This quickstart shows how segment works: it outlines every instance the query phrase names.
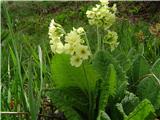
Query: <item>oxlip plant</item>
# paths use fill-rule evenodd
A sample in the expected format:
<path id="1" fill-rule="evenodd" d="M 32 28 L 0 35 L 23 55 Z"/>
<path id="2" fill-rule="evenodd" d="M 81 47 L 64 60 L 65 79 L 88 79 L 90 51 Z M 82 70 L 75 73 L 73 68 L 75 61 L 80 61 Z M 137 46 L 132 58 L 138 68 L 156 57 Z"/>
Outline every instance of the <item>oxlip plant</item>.
<path id="1" fill-rule="evenodd" d="M 50 45 L 51 49 L 54 54 L 51 65 L 52 77 L 55 86 L 53 91 L 48 93 L 51 98 L 52 98 L 53 102 L 60 111 L 64 112 L 65 117 L 69 120 L 109 120 L 113 119 L 118 120 L 124 119 L 125 120 L 144 120 L 150 113 L 154 113 L 154 108 L 148 99 L 144 99 L 141 103 L 139 100 L 133 93 L 127 92 L 127 86 L 128 84 L 126 74 L 122 66 L 120 66 L 119 62 L 114 58 L 112 54 L 117 48 L 119 44 L 118 38 L 118 34 L 111 28 L 113 24 L 116 20 L 116 13 L 117 9 L 115 4 L 111 7 L 108 6 L 109 2 L 105 0 L 100 0 L 100 3 L 91 9 L 86 12 L 87 17 L 90 25 L 96 28 L 97 33 L 97 41 L 96 43 L 97 47 L 94 53 L 91 49 L 90 43 L 86 33 L 83 27 L 73 28 L 68 34 L 63 28 L 63 27 L 52 19 L 49 27 L 49 31 Z M 127 103 L 134 103 L 134 107 L 130 108 L 130 111 L 126 113 L 124 105 L 127 105 Z M 107 109 L 110 105 L 113 109 L 111 108 Z M 101 34 L 103 31 L 103 35 Z"/>

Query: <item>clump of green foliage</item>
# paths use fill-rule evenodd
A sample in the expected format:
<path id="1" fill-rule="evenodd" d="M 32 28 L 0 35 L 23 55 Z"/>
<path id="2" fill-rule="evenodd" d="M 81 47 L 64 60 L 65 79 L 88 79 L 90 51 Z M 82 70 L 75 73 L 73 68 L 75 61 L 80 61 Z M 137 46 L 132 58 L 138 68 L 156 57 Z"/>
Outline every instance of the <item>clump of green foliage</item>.
<path id="1" fill-rule="evenodd" d="M 65 115 L 70 120 L 94 119 L 103 120 L 131 120 L 140 120 L 144 119 L 149 120 L 153 120 L 160 115 L 160 83 L 159 85 L 160 77 L 160 51 L 158 34 L 152 34 L 149 29 L 150 25 L 145 22 L 133 23 L 127 20 L 122 19 L 122 20 L 117 19 L 117 23 L 112 26 L 112 29 L 117 32 L 119 45 L 114 51 L 104 50 L 96 51 L 97 46 L 96 43 L 97 41 L 96 36 L 97 28 L 93 26 L 89 26 L 86 22 L 85 12 L 93 3 L 88 2 L 84 3 L 80 2 L 66 2 L 62 3 L 56 2 L 6 2 L 2 4 L 2 30 L 1 34 L 2 48 L 2 67 L 1 99 L 1 111 L 7 111 L 28 112 L 29 114 L 21 117 L 4 115 L 0 115 L 4 120 L 37 119 L 41 106 L 40 104 L 43 96 L 49 95 L 53 102 Z M 62 55 L 53 55 L 50 50 L 48 43 L 48 25 L 53 16 L 57 22 L 58 21 L 63 25 L 66 31 L 70 30 L 72 26 L 84 26 L 93 53 L 95 52 L 93 59 L 84 64 L 79 68 L 75 68 L 69 64 L 69 56 L 64 54 Z M 129 13 L 138 14 L 137 8 L 133 8 Z M 105 35 L 104 31 L 99 29 L 100 35 Z M 45 92 L 48 87 L 53 89 L 53 90 Z M 154 25 L 152 31 L 155 31 Z M 42 47 L 37 47 L 38 44 Z M 70 7 L 71 4 L 74 7 Z"/>
<path id="2" fill-rule="evenodd" d="M 147 51 L 149 48 L 145 44 L 150 42 L 146 40 L 145 42 L 134 41 L 136 38 L 135 34 L 132 33 L 139 29 L 138 28 L 130 25 L 123 22 L 119 25 L 117 32 L 120 34 L 119 39 L 120 43 L 118 47 L 115 39 L 117 39 L 116 34 L 112 34 L 112 36 L 107 39 L 107 44 L 109 42 L 116 43 L 113 49 L 105 46 L 106 37 L 102 36 L 106 34 L 105 30 L 106 24 L 101 21 L 97 22 L 96 20 L 100 20 L 102 18 L 95 18 L 94 14 L 97 14 L 101 8 L 97 4 L 97 8 L 93 8 L 92 10 L 87 12 L 90 24 L 97 26 L 97 41 L 98 47 L 93 54 L 91 61 L 86 62 L 82 63 L 81 67 L 76 68 L 70 65 L 69 56 L 64 54 L 55 54 L 52 60 L 51 68 L 53 77 L 53 80 L 55 84 L 55 88 L 52 93 L 49 93 L 50 97 L 52 98 L 54 103 L 65 115 L 68 120 L 122 120 L 138 120 L 155 119 L 156 113 L 159 114 L 159 105 L 160 96 L 159 82 L 160 78 L 158 77 L 157 73 L 160 69 L 158 55 L 156 54 L 155 60 L 151 60 L 152 62 L 155 61 L 155 64 L 153 66 L 147 63 L 146 57 L 148 56 Z M 154 87 L 154 91 L 152 95 L 148 93 L 150 93 Z M 106 1 L 102 1 L 102 8 Z M 159 50 L 159 46 L 154 49 Z M 150 83 L 151 87 L 147 87 Z M 97 10 L 97 13 L 92 12 Z M 156 65 L 156 68 L 152 67 Z"/>

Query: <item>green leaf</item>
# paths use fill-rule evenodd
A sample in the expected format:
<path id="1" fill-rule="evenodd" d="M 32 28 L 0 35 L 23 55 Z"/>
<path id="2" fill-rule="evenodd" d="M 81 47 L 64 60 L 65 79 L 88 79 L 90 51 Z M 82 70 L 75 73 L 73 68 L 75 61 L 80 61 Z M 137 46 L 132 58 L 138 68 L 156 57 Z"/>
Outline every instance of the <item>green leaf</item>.
<path id="1" fill-rule="evenodd" d="M 82 114 L 87 116 L 88 114 L 90 115 L 91 113 L 87 113 L 95 110 L 93 103 L 94 104 L 92 100 L 94 99 L 94 94 L 96 90 L 96 84 L 100 77 L 99 75 L 94 69 L 91 64 L 84 63 L 79 67 L 78 68 L 70 65 L 70 56 L 65 54 L 57 54 L 52 58 L 51 68 L 53 80 L 55 84 L 55 88 L 60 90 L 63 91 L 64 96 L 66 96 L 70 99 L 72 99 L 72 100 L 68 106 L 71 105 L 71 107 L 69 108 L 64 108 L 70 110 L 71 110 L 71 112 L 76 109 L 77 110 Z M 55 93 L 55 97 L 56 99 L 56 95 Z M 64 104 L 67 104 L 67 100 L 66 103 Z"/>
<path id="2" fill-rule="evenodd" d="M 154 105 L 155 109 L 160 109 L 160 88 L 159 83 L 158 85 L 154 77 L 152 76 L 150 76 L 145 78 L 138 84 L 137 89 L 137 94 L 141 99 L 145 99 L 146 98 L 150 100 L 153 105 Z"/>
<path id="3" fill-rule="evenodd" d="M 139 57 L 138 55 L 138 57 L 135 61 L 133 65 L 133 69 L 132 73 L 133 71 L 133 76 L 134 82 L 139 81 L 142 77 L 143 79 L 144 75 L 148 74 L 149 72 L 150 67 L 147 61 L 144 57 L 140 55 Z"/>
<path id="4" fill-rule="evenodd" d="M 114 96 L 116 92 L 117 79 L 116 78 L 116 72 L 113 65 L 111 63 L 108 68 L 107 78 L 106 79 L 102 81 L 101 86 L 100 94 L 99 109 L 100 110 L 104 111 L 108 101 L 109 96 Z"/>
<path id="5" fill-rule="evenodd" d="M 71 87 L 78 87 L 85 91 L 89 89 L 89 90 L 93 91 L 95 90 L 96 82 L 99 78 L 99 76 L 97 72 L 93 69 L 92 65 L 88 64 L 83 64 L 79 67 L 77 68 L 73 66 L 70 65 L 70 56 L 65 54 L 57 54 L 53 57 L 51 65 L 52 76 L 56 86 L 56 88 L 62 88 L 60 89 Z"/>
<path id="6" fill-rule="evenodd" d="M 88 111 L 89 103 L 88 98 L 89 100 L 88 95 L 84 94 L 82 90 L 78 88 L 74 87 L 75 88 L 71 87 L 69 88 L 63 89 L 63 94 L 69 98 L 67 99 L 72 99 L 72 103 L 71 101 L 70 106 L 71 106 L 80 112 L 86 114 Z"/>
<path id="7" fill-rule="evenodd" d="M 155 112 L 154 108 L 149 100 L 146 99 L 144 100 L 140 103 L 138 105 L 133 111 L 133 112 L 130 113 L 127 118 L 123 119 L 126 120 L 145 120 L 145 119 L 150 113 L 154 113 Z"/>
<path id="8" fill-rule="evenodd" d="M 116 73 L 116 72 L 114 67 L 111 63 L 108 68 L 107 81 L 108 81 L 107 85 L 108 83 L 108 91 L 109 95 L 114 96 L 116 93 L 117 80 L 116 76 L 117 78 Z"/>
<path id="9" fill-rule="evenodd" d="M 129 54 L 124 53 L 118 50 L 115 54 L 114 52 L 114 56 L 113 54 L 114 58 L 116 58 L 116 59 L 118 62 L 122 67 L 124 71 L 128 71 L 132 65 L 132 61 L 130 61 L 134 58 L 130 58 L 134 56 L 133 53 L 133 49 L 131 48 L 129 52 L 127 53 Z"/>
<path id="10" fill-rule="evenodd" d="M 34 86 L 33 82 L 34 84 L 33 77 L 33 71 L 32 70 L 33 64 L 30 64 L 31 63 L 33 62 L 30 61 L 29 66 L 28 69 L 28 73 L 26 73 L 26 74 L 28 78 L 28 97 L 29 107 L 29 111 L 31 115 L 31 119 L 36 120 L 38 116 L 39 109 L 38 102 L 39 104 L 39 100 L 37 96 L 38 95 L 34 95 L 35 89 L 34 90 Z"/>
<path id="11" fill-rule="evenodd" d="M 97 119 L 98 120 L 111 120 L 107 113 L 103 111 L 100 111 L 100 113 Z"/>
<path id="12" fill-rule="evenodd" d="M 118 77 L 117 84 L 117 90 L 116 95 L 118 99 L 122 97 L 124 93 L 125 89 L 126 90 L 128 82 L 127 83 L 126 75 L 125 71 L 124 71 L 122 66 L 119 64 L 121 63 L 120 60 L 117 61 L 109 52 L 105 51 L 101 51 L 97 52 L 93 60 L 93 65 L 97 71 L 101 76 L 104 79 L 106 79 L 107 75 L 107 69 L 109 65 L 109 64 L 113 64 L 117 73 L 117 79 Z M 119 59 L 121 58 L 117 58 Z"/>
<path id="13" fill-rule="evenodd" d="M 114 61 L 112 58 L 111 54 L 107 53 L 109 52 L 104 51 L 100 51 L 98 52 L 97 52 L 93 60 L 93 65 L 98 72 L 104 80 L 105 78 L 107 73 L 107 69 L 108 65 Z"/>
<path id="14" fill-rule="evenodd" d="M 155 63 L 153 65 L 151 69 L 151 73 L 152 71 L 157 77 L 157 79 L 158 77 L 160 81 L 160 58 L 158 59 L 157 59 Z"/>
<path id="15" fill-rule="evenodd" d="M 48 94 L 52 100 L 54 105 L 56 105 L 56 106 L 60 111 L 64 112 L 64 114 L 67 119 L 68 120 L 82 120 L 81 116 L 77 113 L 77 110 L 76 112 L 74 108 L 73 110 L 73 100 L 66 96 L 62 90 L 54 89 L 56 90 L 54 90 Z"/>
<path id="16" fill-rule="evenodd" d="M 132 93 L 127 91 L 125 97 L 122 99 L 121 104 L 123 105 L 123 109 L 127 115 L 134 110 L 134 109 L 139 103 L 139 98 Z"/>
<path id="17" fill-rule="evenodd" d="M 2 42 L 7 39 L 9 38 L 9 34 L 8 31 L 4 30 L 2 30 L 1 35 L 1 42 Z"/>
<path id="18" fill-rule="evenodd" d="M 9 87 L 8 92 L 8 98 L 7 101 L 9 105 L 11 101 L 11 91 Z"/>
<path id="19" fill-rule="evenodd" d="M 119 111 L 123 116 L 123 118 L 127 118 L 127 116 L 125 112 L 124 111 L 122 103 L 117 103 L 116 106 Z"/>

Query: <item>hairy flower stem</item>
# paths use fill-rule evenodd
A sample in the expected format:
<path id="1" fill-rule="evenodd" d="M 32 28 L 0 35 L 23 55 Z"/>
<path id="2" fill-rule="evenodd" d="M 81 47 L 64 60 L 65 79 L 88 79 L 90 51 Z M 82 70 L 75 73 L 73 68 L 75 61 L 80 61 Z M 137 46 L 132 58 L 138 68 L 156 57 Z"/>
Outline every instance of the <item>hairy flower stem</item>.
<path id="1" fill-rule="evenodd" d="M 105 50 L 104 43 L 103 45 L 103 40 L 101 41 L 102 43 L 102 50 Z M 104 32 L 105 33 L 103 29 L 103 33 L 102 35 L 105 36 L 105 35 Z"/>
<path id="2" fill-rule="evenodd" d="M 98 46 L 97 47 L 97 51 L 101 50 L 101 41 L 99 31 L 99 27 L 97 25 L 97 42 Z"/>
<path id="3" fill-rule="evenodd" d="M 89 41 L 85 32 L 85 37 L 88 48 L 91 54 L 92 57 L 92 52 L 90 46 Z"/>
<path id="4" fill-rule="evenodd" d="M 82 63 L 84 74 L 87 82 L 88 90 L 87 89 L 89 100 L 89 107 L 88 120 L 93 120 L 93 118 L 94 112 L 93 114 L 94 110 L 93 112 L 92 98 L 91 90 L 88 78 L 87 79 L 87 74 L 85 70 L 84 63 Z"/>

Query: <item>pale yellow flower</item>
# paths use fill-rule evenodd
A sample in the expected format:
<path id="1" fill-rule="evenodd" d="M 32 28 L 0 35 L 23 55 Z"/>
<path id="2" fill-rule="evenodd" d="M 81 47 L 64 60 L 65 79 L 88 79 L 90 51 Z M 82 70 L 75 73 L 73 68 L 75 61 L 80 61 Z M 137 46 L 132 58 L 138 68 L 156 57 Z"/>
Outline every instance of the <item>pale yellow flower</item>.
<path id="1" fill-rule="evenodd" d="M 60 38 L 61 37 L 54 37 L 54 38 L 50 40 L 50 44 L 54 44 L 61 41 Z"/>
<path id="2" fill-rule="evenodd" d="M 65 42 L 66 42 L 72 45 L 76 44 L 81 42 L 80 34 L 79 36 L 76 31 L 72 31 L 66 35 L 65 38 Z"/>
<path id="3" fill-rule="evenodd" d="M 96 7 L 99 9 L 101 6 L 102 5 L 96 4 Z"/>
<path id="4" fill-rule="evenodd" d="M 57 36 L 61 37 L 64 36 L 62 35 L 66 33 L 65 32 L 62 26 L 54 21 L 54 19 L 52 19 L 50 24 L 49 27 L 49 31 L 48 35 L 49 33 L 49 38 L 51 38 L 51 39 L 55 37 L 59 37 Z"/>
<path id="5" fill-rule="evenodd" d="M 67 54 L 73 55 L 75 52 L 75 46 L 69 44 L 65 44 L 64 47 L 64 52 Z"/>
<path id="6" fill-rule="evenodd" d="M 55 19 L 53 19 L 50 24 L 49 29 L 49 33 L 48 33 L 50 40 L 50 45 L 52 52 L 56 54 L 56 53 L 60 54 L 62 53 L 69 54 L 71 56 L 70 61 L 71 65 L 77 67 L 79 67 L 82 63 L 84 59 L 88 59 L 88 57 L 90 54 L 87 46 L 83 45 L 85 41 L 84 40 L 84 35 L 85 31 L 84 30 L 82 27 L 77 28 L 79 29 L 72 28 L 74 29 L 70 32 L 66 34 L 61 25 L 60 25 L 53 20 Z M 65 36 L 64 45 L 61 40 L 63 36 L 64 34 Z"/>
<path id="7" fill-rule="evenodd" d="M 106 36 L 104 37 L 104 41 L 103 42 L 108 44 L 112 44 L 116 42 L 117 42 L 118 36 L 116 32 L 108 30 L 108 32 Z"/>
<path id="8" fill-rule="evenodd" d="M 72 66 L 78 67 L 82 64 L 82 60 L 79 56 L 75 55 L 73 57 L 72 55 L 70 62 Z"/>
<path id="9" fill-rule="evenodd" d="M 62 42 L 58 42 L 57 45 L 56 51 L 59 55 L 60 54 L 64 51 L 64 47 Z"/>
<path id="10" fill-rule="evenodd" d="M 114 4 L 111 9 L 114 13 L 118 10 L 117 9 L 116 4 Z"/>
<path id="11" fill-rule="evenodd" d="M 108 8 L 104 7 L 101 7 L 99 10 L 99 12 L 103 15 L 101 16 L 106 16 L 106 12 L 107 14 L 109 12 Z"/>
<path id="12" fill-rule="evenodd" d="M 49 27 L 51 27 L 55 26 L 56 23 L 55 23 L 54 19 L 52 19 Z"/>
<path id="13" fill-rule="evenodd" d="M 100 0 L 101 4 L 104 5 L 108 5 L 108 0 Z"/>
<path id="14" fill-rule="evenodd" d="M 88 58 L 90 55 L 90 51 L 89 51 L 87 46 L 82 45 L 78 45 L 80 46 L 77 46 L 76 51 L 76 55 L 77 55 L 84 60 L 88 59 Z"/>
<path id="15" fill-rule="evenodd" d="M 51 46 L 51 49 L 54 54 L 55 53 L 61 54 L 64 50 L 64 47 L 62 42 L 58 42 L 54 44 L 49 45 Z"/>
<path id="16" fill-rule="evenodd" d="M 50 24 L 49 28 L 55 26 L 55 27 L 59 27 L 62 28 L 62 26 L 60 24 L 56 23 L 54 19 L 52 19 Z"/>
<path id="17" fill-rule="evenodd" d="M 103 42 L 109 45 L 112 52 L 116 47 L 117 49 L 117 47 L 119 44 L 119 42 L 117 42 L 118 36 L 116 32 L 112 31 L 109 31 L 109 29 L 107 34 L 104 38 Z"/>
<path id="18" fill-rule="evenodd" d="M 95 16 L 95 12 L 87 10 L 86 14 L 88 18 L 94 18 Z"/>
<path id="19" fill-rule="evenodd" d="M 84 29 L 81 27 L 80 26 L 77 30 L 77 31 L 79 34 L 84 33 Z"/>

